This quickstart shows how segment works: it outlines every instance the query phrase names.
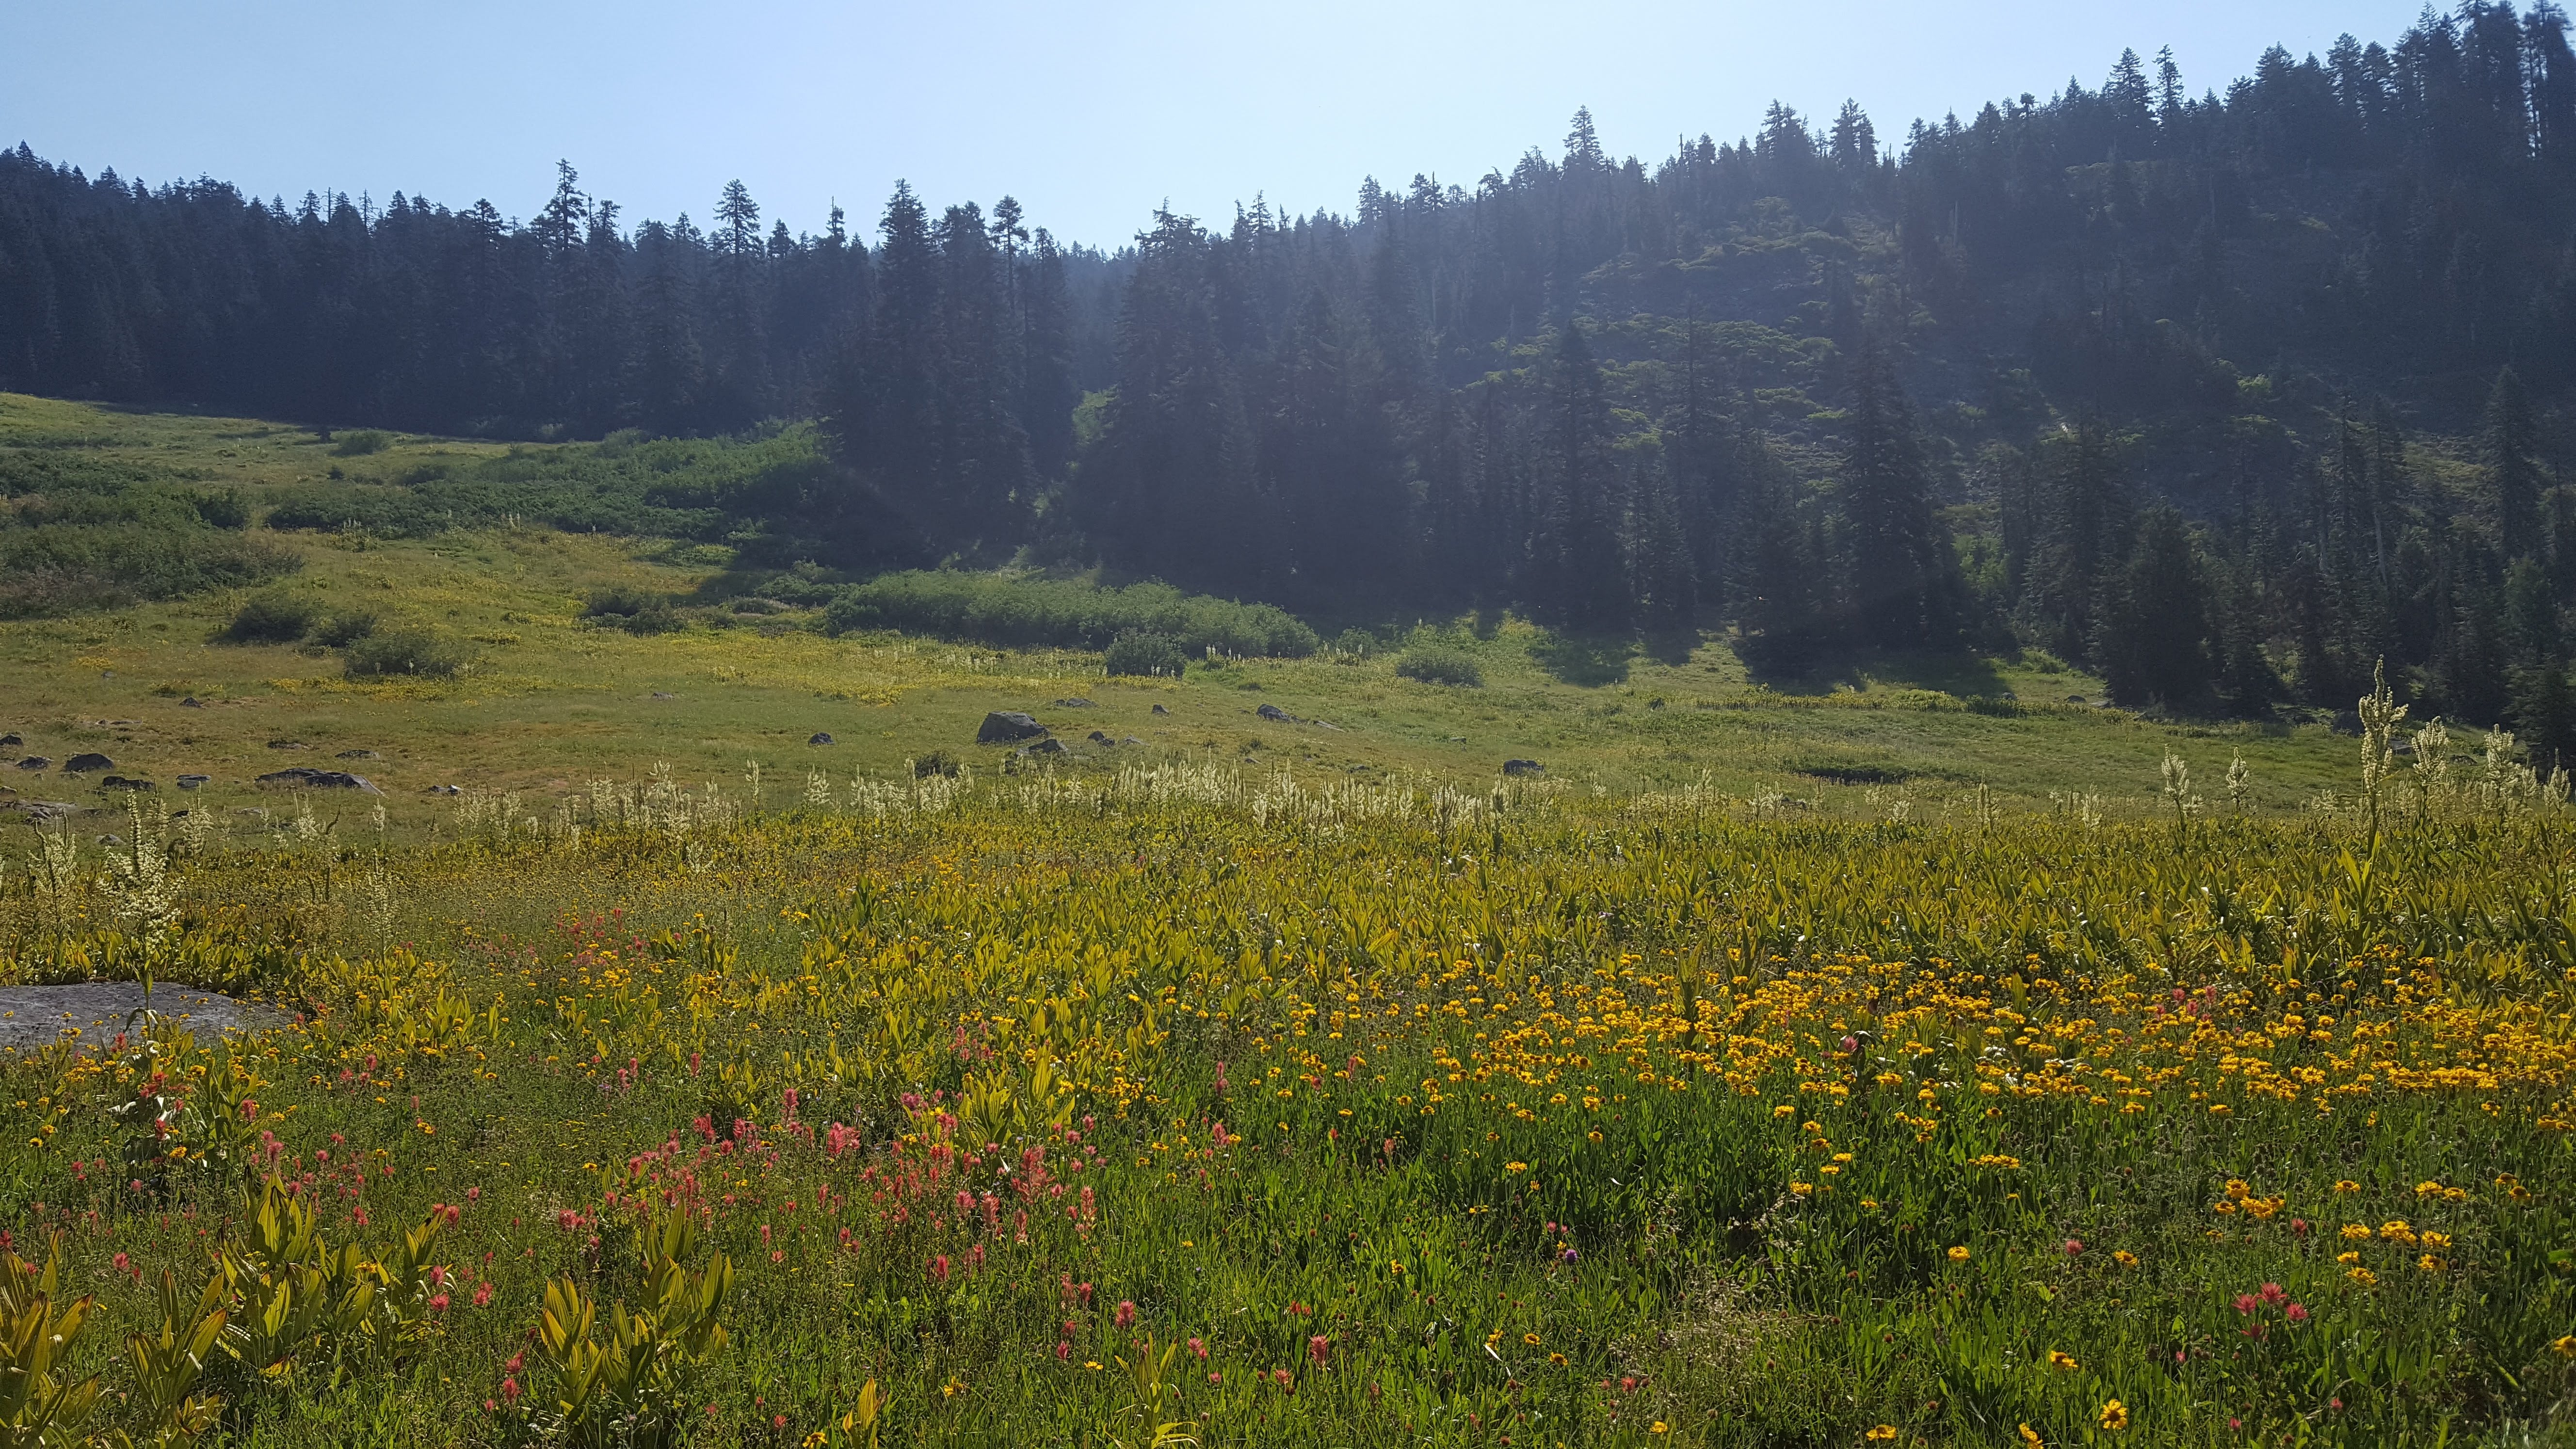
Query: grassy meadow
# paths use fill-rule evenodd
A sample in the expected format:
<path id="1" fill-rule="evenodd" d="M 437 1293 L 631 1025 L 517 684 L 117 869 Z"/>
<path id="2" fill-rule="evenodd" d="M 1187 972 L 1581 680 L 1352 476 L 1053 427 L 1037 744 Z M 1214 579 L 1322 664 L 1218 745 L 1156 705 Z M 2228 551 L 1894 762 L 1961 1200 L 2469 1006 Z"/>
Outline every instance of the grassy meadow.
<path id="1" fill-rule="evenodd" d="M 988 709 L 1032 709 L 1076 748 L 1059 770 L 1107 770 L 1136 756 L 1089 746 L 1095 730 L 1157 758 L 1178 753 L 1318 776 L 1490 780 L 1505 759 L 1535 759 L 1554 777 L 1617 794 L 1694 784 L 1842 815 L 1953 810 L 1981 786 L 2025 809 L 2094 794 L 2112 811 L 2145 807 L 2169 747 L 2211 777 L 2242 752 L 2264 806 L 2294 809 L 2347 774 L 2351 743 L 2325 728 L 2167 723 L 2094 707 L 2098 683 L 2041 657 L 1864 661 L 1817 679 L 1755 682 L 1719 639 L 1659 652 L 1566 640 L 1512 619 L 1426 621 L 1302 658 L 1227 656 L 1170 681 L 1104 678 L 1097 652 L 979 644 L 872 631 L 828 635 L 821 604 L 780 601 L 782 575 L 750 570 L 720 541 L 567 531 L 497 514 L 500 521 L 450 529 L 258 528 L 254 539 L 293 557 L 294 571 L 248 584 L 51 615 L 0 620 L 0 734 L 18 733 L 23 757 L 101 751 L 166 793 L 179 773 L 210 775 L 203 799 L 220 812 L 272 805 L 248 784 L 258 775 L 360 749 L 380 756 L 348 766 L 380 784 L 398 830 L 436 818 L 420 801 L 437 785 L 565 799 L 599 778 L 639 779 L 661 765 L 694 784 L 740 785 L 753 763 L 795 793 L 814 769 L 845 783 L 936 752 L 973 764 L 975 727 Z M 418 513 L 357 499 L 417 493 L 390 479 L 549 457 L 548 448 L 376 436 L 354 457 L 310 430 L 238 420 L 114 412 L 66 402 L 0 396 L 0 459 L 74 457 L 151 478 L 135 491 L 236 494 L 253 516 Z M 326 618 L 356 614 L 427 633 L 466 662 L 458 676 L 349 678 L 340 654 L 313 643 L 228 643 L 220 636 L 246 601 L 273 596 Z M 638 635 L 583 612 L 594 595 L 621 589 L 678 603 L 673 632 Z M 1473 659 L 1481 687 L 1422 683 L 1397 671 L 1417 643 Z M 71 799 L 58 775 L 0 773 L 22 799 Z M 630 500 L 580 505 L 619 517 L 653 510 Z M 1054 710 L 1059 698 L 1090 698 L 1094 710 Z"/>
<path id="2" fill-rule="evenodd" d="M 0 805 L 64 799 L 95 812 L 0 829 L 0 972 L 15 984 L 106 978 L 213 986 L 280 1005 L 293 1024 L 225 1044 L 138 1019 L 113 1051 L 0 1056 L 0 1443 L 189 1445 L 2423 1445 L 2576 1443 L 2576 817 L 2507 744 L 2371 716 L 2366 733 L 2160 721 L 2091 706 L 2093 683 L 2038 658 L 1861 663 L 1830 679 L 1753 682 L 1726 648 L 1596 649 L 1508 620 L 1431 621 L 1291 657 L 1202 659 L 1180 679 L 1105 677 L 1099 653 L 826 629 L 822 596 L 744 563 L 753 541 L 585 531 L 507 516 L 462 527 L 231 529 L 294 559 L 251 581 L 0 620 L 0 725 L 28 755 L 100 750 L 159 789 L 121 794 L 14 770 Z M 169 473 L 138 488 L 235 491 L 251 515 L 433 462 L 538 468 L 543 451 L 311 432 L 6 398 L 0 448 Z M 221 642 L 249 600 L 283 597 L 431 635 L 466 663 L 453 675 L 357 676 L 324 644 Z M 252 776 L 349 752 L 385 796 L 260 791 Z M 986 710 L 1030 708 L 1074 748 L 1047 760 L 971 743 Z M 592 608 L 620 589 L 668 601 L 654 633 Z M 1470 661 L 1481 685 L 1424 683 L 1432 654 Z"/>

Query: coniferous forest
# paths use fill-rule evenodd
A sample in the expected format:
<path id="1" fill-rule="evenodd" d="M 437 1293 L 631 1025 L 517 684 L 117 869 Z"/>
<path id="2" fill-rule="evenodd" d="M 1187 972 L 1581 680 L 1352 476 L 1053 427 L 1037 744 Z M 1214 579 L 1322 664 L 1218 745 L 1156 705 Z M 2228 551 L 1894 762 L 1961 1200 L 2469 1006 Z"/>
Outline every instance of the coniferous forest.
<path id="1" fill-rule="evenodd" d="M 2567 621 L 2576 581 L 2576 62 L 2561 9 L 2470 0 L 2389 40 L 2262 55 L 2248 76 L 2195 93 L 2167 54 L 1884 134 L 1855 103 L 1823 121 L 1776 103 L 1750 138 L 1697 138 L 1657 161 L 1607 155 L 1583 113 L 1561 144 L 1477 179 L 1366 180 L 1350 214 L 1158 215 L 1115 252 L 1059 242 L 1010 199 L 948 204 L 899 187 L 874 222 L 794 236 L 736 182 L 706 219 L 629 221 L 570 167 L 533 220 L 415 197 L 259 199 L 210 178 L 158 186 L 0 151 L 0 389 L 509 440 L 738 433 L 776 419 L 817 421 L 831 461 L 781 503 L 828 566 L 1082 564 L 1340 617 L 1436 609 L 1512 609 L 1578 634 L 1668 639 L 1726 629 L 1755 670 L 1786 675 L 1853 651 L 2038 647 L 2101 672 L 2115 700 L 2207 714 L 2349 704 L 2378 663 L 2431 714 L 2514 726 L 2541 765 L 2576 746 Z"/>

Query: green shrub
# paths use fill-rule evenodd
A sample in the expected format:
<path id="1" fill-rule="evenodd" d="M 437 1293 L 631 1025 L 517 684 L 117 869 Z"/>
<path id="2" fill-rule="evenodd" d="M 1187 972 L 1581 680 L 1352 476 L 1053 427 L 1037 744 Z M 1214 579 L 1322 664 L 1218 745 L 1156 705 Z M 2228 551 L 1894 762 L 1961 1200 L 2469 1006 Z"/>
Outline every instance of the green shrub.
<path id="1" fill-rule="evenodd" d="M 372 611 L 355 610 L 333 616 L 322 623 L 314 632 L 316 642 L 332 648 L 343 648 L 372 634 L 378 625 L 378 618 Z"/>
<path id="2" fill-rule="evenodd" d="M 657 601 L 617 621 L 617 625 L 633 635 L 646 636 L 678 632 L 686 627 L 686 620 L 666 602 Z"/>
<path id="3" fill-rule="evenodd" d="M 1322 646 L 1311 628 L 1279 608 L 1184 593 L 1159 581 L 1111 589 L 1080 581 L 1017 579 L 965 571 L 915 571 L 887 574 L 839 592 L 826 611 L 826 626 L 836 633 L 862 629 L 892 629 L 1013 647 L 1049 646 L 1106 650 L 1122 633 L 1161 634 L 1188 655 L 1199 655 L 1209 648 L 1241 655 L 1305 657 Z"/>
<path id="4" fill-rule="evenodd" d="M 349 645 L 345 672 L 352 678 L 407 676 L 438 678 L 453 677 L 469 662 L 459 646 L 431 631 L 411 626 L 375 631 Z"/>
<path id="5" fill-rule="evenodd" d="M 316 611 L 309 602 L 288 595 L 271 593 L 254 596 L 241 606 L 220 636 L 225 641 L 235 643 L 282 643 L 300 641 L 313 626 Z"/>
<path id="6" fill-rule="evenodd" d="M 120 607 L 141 600 L 171 599 L 212 590 L 256 585 L 300 568 L 300 556 L 264 541 L 208 529 L 192 519 L 177 525 L 143 521 L 86 525 L 70 523 L 0 529 L 0 617 L 46 616 L 86 608 Z"/>
<path id="7" fill-rule="evenodd" d="M 341 433 L 332 451 L 336 456 L 345 457 L 366 456 L 382 452 L 392 445 L 393 437 L 383 430 L 363 429 Z"/>
<path id="8" fill-rule="evenodd" d="M 1185 673 L 1188 657 L 1176 640 L 1165 634 L 1132 631 L 1118 635 L 1105 652 L 1106 673 L 1113 676 L 1155 676 L 1179 678 Z"/>
<path id="9" fill-rule="evenodd" d="M 1472 657 L 1460 650 L 1436 645 L 1411 648 L 1397 661 L 1396 669 L 1400 675 L 1425 683 L 1456 686 L 1481 687 L 1483 682 L 1479 666 Z"/>
<path id="10" fill-rule="evenodd" d="M 1380 648 L 1379 641 L 1369 633 L 1356 627 L 1344 629 L 1333 641 L 1333 649 L 1337 654 L 1355 659 L 1368 657 L 1378 652 Z"/>
<path id="11" fill-rule="evenodd" d="M 239 489 L 225 489 L 220 492 L 188 494 L 188 500 L 205 526 L 228 531 L 239 531 L 247 528 L 250 522 L 250 510 Z"/>
<path id="12" fill-rule="evenodd" d="M 916 758 L 912 762 L 913 773 L 916 779 L 935 777 L 955 777 L 960 771 L 960 762 L 943 750 L 933 750 L 927 754 Z"/>
<path id="13" fill-rule="evenodd" d="M 675 632 L 685 627 L 685 622 L 664 596 L 624 586 L 613 586 L 593 591 L 586 600 L 582 615 L 641 636 Z"/>
<path id="14" fill-rule="evenodd" d="M 632 617 L 664 602 L 659 596 L 642 590 L 620 585 L 593 590 L 586 596 L 582 616 L 587 618 Z"/>

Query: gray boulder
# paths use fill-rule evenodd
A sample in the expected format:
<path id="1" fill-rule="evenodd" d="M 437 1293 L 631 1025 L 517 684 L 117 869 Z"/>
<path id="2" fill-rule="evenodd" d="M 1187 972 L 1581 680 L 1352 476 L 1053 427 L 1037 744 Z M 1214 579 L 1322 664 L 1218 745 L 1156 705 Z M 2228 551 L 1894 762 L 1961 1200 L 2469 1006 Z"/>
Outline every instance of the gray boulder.
<path id="1" fill-rule="evenodd" d="M 828 746 L 834 743 L 833 736 L 827 732 L 816 732 L 809 737 L 808 744 L 812 746 Z"/>
<path id="2" fill-rule="evenodd" d="M 65 762 L 64 768 L 67 773 L 86 773 L 115 769 L 115 761 L 100 752 L 85 752 L 74 756 Z"/>
<path id="3" fill-rule="evenodd" d="M 1168 715 L 1170 712 L 1164 704 L 1157 703 L 1152 706 L 1152 714 L 1159 716 Z"/>
<path id="4" fill-rule="evenodd" d="M 1540 762 L 1524 759 L 1508 759 L 1503 764 L 1503 773 L 1509 776 L 1543 775 L 1544 767 Z"/>
<path id="5" fill-rule="evenodd" d="M 1061 708 L 1092 708 L 1096 707 L 1093 701 L 1085 697 L 1059 698 L 1053 702 L 1054 707 Z"/>
<path id="6" fill-rule="evenodd" d="M 24 745 L 20 735 L 14 732 L 0 734 L 0 747 L 15 747 Z"/>
<path id="7" fill-rule="evenodd" d="M 1088 736 L 1089 740 L 1097 744 L 1108 745 L 1114 743 L 1104 731 L 1094 730 Z"/>
<path id="8" fill-rule="evenodd" d="M 289 739 L 272 739 L 266 743 L 266 748 L 273 750 L 306 750 L 311 747 L 303 742 Z"/>
<path id="9" fill-rule="evenodd" d="M 1058 756 L 1068 754 L 1068 749 L 1060 740 L 1050 737 L 1040 739 L 1021 748 L 1019 752 L 1023 756 L 1038 755 L 1049 755 Z"/>
<path id="10" fill-rule="evenodd" d="M 351 749 L 338 752 L 336 758 L 347 760 L 371 760 L 382 758 L 378 752 L 368 749 Z"/>
<path id="11" fill-rule="evenodd" d="M 0 802 L 0 809 L 21 812 L 36 821 L 41 822 L 86 813 L 82 807 L 69 802 L 31 800 L 13 801 Z"/>
<path id="12" fill-rule="evenodd" d="M 178 789 L 192 791 L 198 789 L 210 782 L 210 776 L 198 773 L 180 774 L 175 781 Z"/>
<path id="13" fill-rule="evenodd" d="M 148 780 L 128 777 L 120 774 L 109 774 L 100 781 L 98 788 L 108 790 L 149 791 L 157 788 L 154 783 Z"/>
<path id="14" fill-rule="evenodd" d="M 345 772 L 314 769 L 309 767 L 296 767 L 258 776 L 256 783 L 265 788 L 345 789 L 380 795 L 381 791 L 365 777 Z"/>
<path id="15" fill-rule="evenodd" d="M 1258 717 L 1266 721 L 1279 722 L 1294 722 L 1295 717 L 1275 704 L 1263 703 L 1255 712 Z"/>
<path id="16" fill-rule="evenodd" d="M 16 768 L 29 771 L 41 771 L 50 767 L 52 763 L 50 757 L 30 756 L 17 762 Z"/>
<path id="17" fill-rule="evenodd" d="M 983 744 L 1010 743 L 1047 735 L 1047 729 L 1026 712 L 996 711 L 987 714 L 978 732 L 977 742 Z"/>

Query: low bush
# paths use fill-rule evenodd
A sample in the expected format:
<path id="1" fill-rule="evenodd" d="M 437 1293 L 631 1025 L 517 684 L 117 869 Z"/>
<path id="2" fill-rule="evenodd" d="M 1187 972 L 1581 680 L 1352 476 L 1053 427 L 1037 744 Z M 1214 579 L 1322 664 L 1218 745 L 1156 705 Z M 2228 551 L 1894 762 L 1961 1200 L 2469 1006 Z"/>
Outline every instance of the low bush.
<path id="1" fill-rule="evenodd" d="M 685 622 L 665 596 L 625 586 L 614 586 L 592 592 L 585 601 L 583 616 L 640 636 L 676 632 L 685 627 Z"/>
<path id="2" fill-rule="evenodd" d="M 1123 634 L 1159 634 L 1192 656 L 1212 647 L 1227 654 L 1304 658 L 1322 647 L 1313 630 L 1280 608 L 1192 595 L 1158 582 L 1109 589 L 1082 581 L 1017 579 L 971 572 L 914 570 L 884 575 L 841 591 L 826 611 L 826 625 L 835 633 L 861 629 L 889 629 L 972 640 L 1005 647 L 1049 646 L 1105 650 Z"/>
<path id="3" fill-rule="evenodd" d="M 346 671 L 350 678 L 405 676 L 444 678 L 460 673 L 469 661 L 459 646 L 428 629 L 402 627 L 377 630 L 352 642 L 348 649 Z"/>
<path id="4" fill-rule="evenodd" d="M 586 618 L 631 617 L 663 603 L 662 597 L 643 590 L 621 585 L 591 590 L 585 598 L 582 616 Z"/>
<path id="5" fill-rule="evenodd" d="M 238 489 L 225 489 L 219 492 L 188 494 L 188 500 L 205 526 L 226 531 L 241 531 L 249 526 L 251 516 L 249 506 Z"/>
<path id="6" fill-rule="evenodd" d="M 289 643 L 303 639 L 313 625 L 316 611 L 310 602 L 285 594 L 271 593 L 253 596 L 240 607 L 220 635 L 224 641 L 234 643 Z"/>
<path id="7" fill-rule="evenodd" d="M 371 635 L 378 625 L 378 618 L 372 611 L 356 610 L 331 616 L 316 628 L 313 635 L 316 641 L 328 647 L 343 648 Z"/>
<path id="8" fill-rule="evenodd" d="M 1474 659 L 1463 651 L 1442 646 L 1416 646 L 1400 657 L 1395 668 L 1399 675 L 1425 683 L 1449 686 L 1480 687 L 1483 682 L 1480 668 Z"/>
<path id="9" fill-rule="evenodd" d="M 382 452 L 392 445 L 393 439 L 389 433 L 380 430 L 362 429 L 341 433 L 332 450 L 335 456 L 354 457 L 367 456 Z"/>
<path id="10" fill-rule="evenodd" d="M 1128 632 L 1118 636 L 1105 652 L 1106 673 L 1113 676 L 1155 676 L 1179 679 L 1185 672 L 1188 657 L 1176 640 L 1164 633 Z"/>

